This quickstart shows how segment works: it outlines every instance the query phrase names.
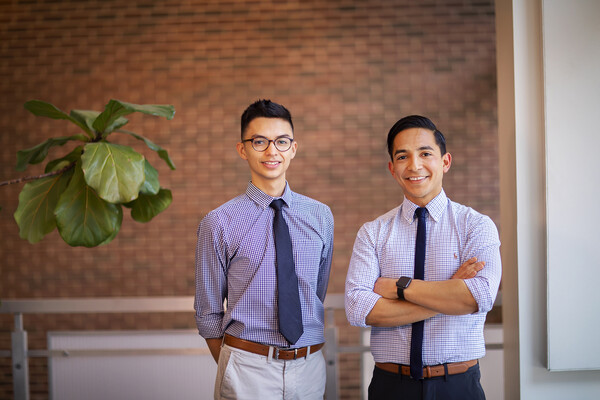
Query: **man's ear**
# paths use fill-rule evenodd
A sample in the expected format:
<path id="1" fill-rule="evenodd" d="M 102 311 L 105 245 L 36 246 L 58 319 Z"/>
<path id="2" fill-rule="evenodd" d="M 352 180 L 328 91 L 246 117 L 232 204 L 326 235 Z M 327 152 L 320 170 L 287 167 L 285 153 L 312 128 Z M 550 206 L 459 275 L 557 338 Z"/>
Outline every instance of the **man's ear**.
<path id="1" fill-rule="evenodd" d="M 452 160 L 452 158 L 451 154 L 447 152 L 442 158 L 443 166 L 443 172 L 446 173 L 450 168 Z"/>
<path id="2" fill-rule="evenodd" d="M 242 159 L 247 160 L 246 150 L 243 142 L 238 142 L 236 146 L 236 149 L 239 155 Z"/>
<path id="3" fill-rule="evenodd" d="M 389 161 L 388 164 L 388 168 L 393 177 L 395 177 L 394 166 L 392 161 Z"/>
<path id="4" fill-rule="evenodd" d="M 291 154 L 290 159 L 296 158 L 295 157 L 298 145 L 298 142 L 294 141 L 293 140 L 292 145 L 290 151 L 292 151 L 292 156 Z"/>

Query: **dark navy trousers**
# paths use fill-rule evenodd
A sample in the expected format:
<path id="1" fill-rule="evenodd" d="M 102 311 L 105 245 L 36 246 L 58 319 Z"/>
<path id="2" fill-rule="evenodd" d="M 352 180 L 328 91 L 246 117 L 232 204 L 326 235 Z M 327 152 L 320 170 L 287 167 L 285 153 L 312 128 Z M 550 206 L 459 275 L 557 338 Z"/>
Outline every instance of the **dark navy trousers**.
<path id="1" fill-rule="evenodd" d="M 480 383 L 480 369 L 478 363 L 464 373 L 460 374 L 429 378 L 421 380 L 415 380 L 409 376 L 388 372 L 375 367 L 372 379 L 368 389 L 368 400 L 485 400 L 485 395 Z"/>

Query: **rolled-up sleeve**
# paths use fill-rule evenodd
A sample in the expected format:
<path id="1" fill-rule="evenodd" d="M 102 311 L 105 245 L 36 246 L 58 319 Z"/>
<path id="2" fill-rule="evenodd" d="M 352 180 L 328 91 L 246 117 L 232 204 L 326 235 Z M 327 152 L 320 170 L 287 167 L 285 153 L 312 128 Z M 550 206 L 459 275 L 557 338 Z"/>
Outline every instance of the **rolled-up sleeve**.
<path id="1" fill-rule="evenodd" d="M 195 299 L 194 304 L 196 324 L 200 335 L 205 338 L 218 338 L 223 336 L 223 326 L 224 307 L 223 302 L 227 295 L 226 268 L 222 225 L 214 214 L 209 213 L 200 223 L 197 232 L 196 262 L 195 275 Z"/>
<path id="2" fill-rule="evenodd" d="M 345 287 L 345 308 L 347 319 L 352 326 L 367 327 L 366 322 L 366 318 L 373 308 L 381 296 L 373 292 L 373 289 L 376 281 L 380 276 L 380 269 L 373 234 L 369 230 L 371 224 L 367 223 L 361 227 L 357 235 L 354 246 L 347 275 Z"/>
<path id="3" fill-rule="evenodd" d="M 321 256 L 321 260 L 319 268 L 319 273 L 316 292 L 319 299 L 323 302 L 327 291 L 332 261 L 334 237 L 334 219 L 331 211 L 328 206 L 324 206 L 325 210 L 321 214 L 323 217 L 324 222 L 322 226 L 323 247 Z"/>
<path id="4" fill-rule="evenodd" d="M 482 215 L 480 219 L 470 227 L 467 238 L 464 261 L 472 257 L 477 257 L 478 261 L 484 261 L 485 265 L 475 278 L 464 280 L 467 286 L 478 305 L 478 312 L 483 313 L 491 310 L 495 301 L 500 283 L 501 277 L 501 271 L 500 242 L 496 226 L 490 218 Z"/>

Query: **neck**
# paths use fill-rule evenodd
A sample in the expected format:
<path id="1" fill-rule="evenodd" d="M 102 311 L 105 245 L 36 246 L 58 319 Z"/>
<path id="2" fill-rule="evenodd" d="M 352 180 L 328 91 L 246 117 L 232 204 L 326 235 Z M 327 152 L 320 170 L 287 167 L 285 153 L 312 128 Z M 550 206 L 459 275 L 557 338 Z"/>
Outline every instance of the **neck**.
<path id="1" fill-rule="evenodd" d="M 422 208 L 425 207 L 442 192 L 442 188 L 440 188 L 440 189 L 434 196 L 430 196 L 426 198 L 417 198 L 406 196 L 405 197 L 413 203 Z"/>
<path id="2" fill-rule="evenodd" d="M 272 197 L 278 197 L 282 196 L 285 189 L 286 183 L 285 179 L 276 182 L 268 181 L 266 182 L 252 179 L 252 184 L 253 184 L 262 191 L 268 195 Z"/>

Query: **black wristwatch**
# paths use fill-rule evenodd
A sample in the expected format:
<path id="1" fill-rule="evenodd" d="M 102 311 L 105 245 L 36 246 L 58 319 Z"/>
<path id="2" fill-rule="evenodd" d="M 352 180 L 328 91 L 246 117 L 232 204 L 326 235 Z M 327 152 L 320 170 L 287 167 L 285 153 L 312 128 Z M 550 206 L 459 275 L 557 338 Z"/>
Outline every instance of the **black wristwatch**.
<path id="1" fill-rule="evenodd" d="M 398 299 L 405 300 L 404 294 L 404 290 L 409 286 L 412 280 L 412 278 L 403 276 L 404 277 L 400 277 L 396 282 Z"/>

